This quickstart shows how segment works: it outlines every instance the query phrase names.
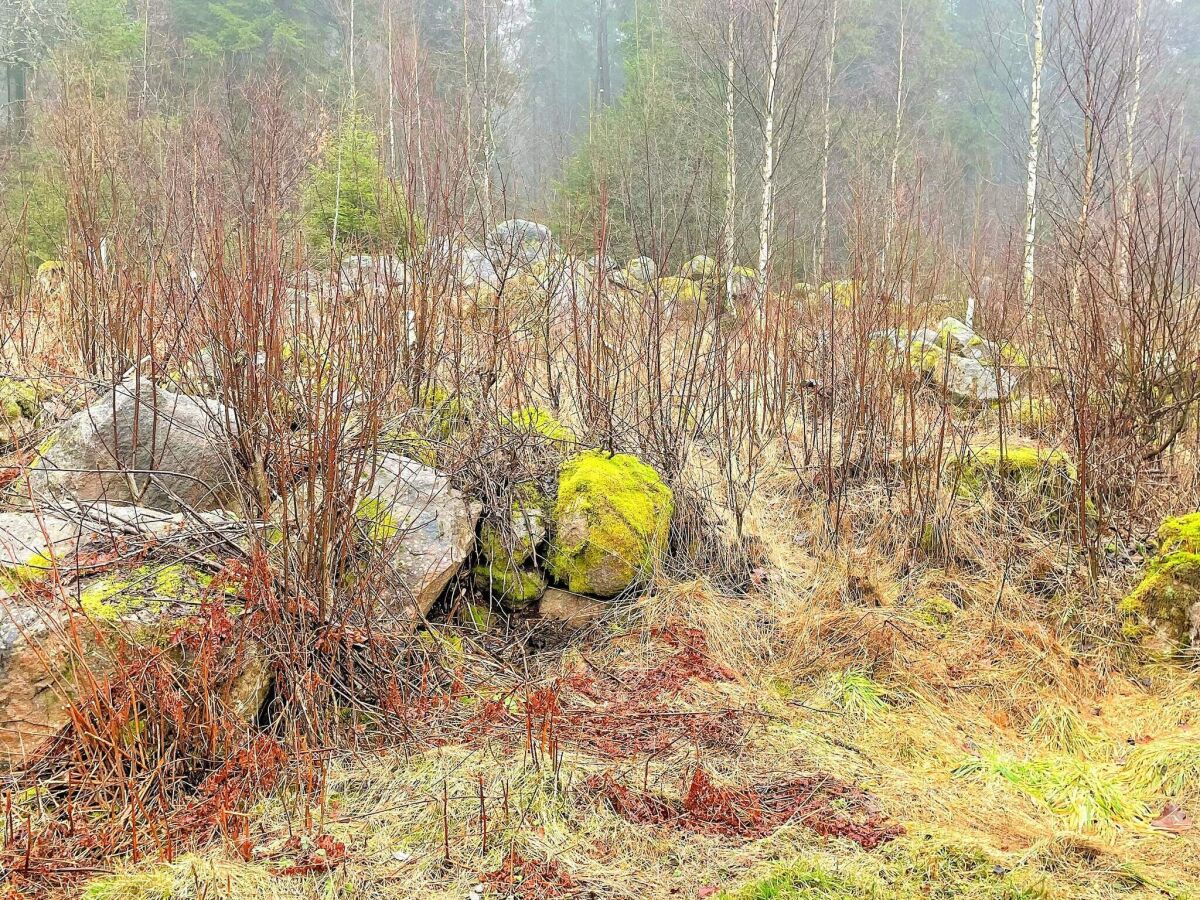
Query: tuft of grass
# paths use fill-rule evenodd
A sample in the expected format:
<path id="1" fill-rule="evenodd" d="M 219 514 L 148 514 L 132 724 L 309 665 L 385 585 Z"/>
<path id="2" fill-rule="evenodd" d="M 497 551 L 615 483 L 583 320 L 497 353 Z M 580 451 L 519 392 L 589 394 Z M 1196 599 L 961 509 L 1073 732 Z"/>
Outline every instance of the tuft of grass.
<path id="1" fill-rule="evenodd" d="M 124 872 L 93 879 L 85 888 L 81 896 L 85 900 L 171 900 L 174 894 L 175 875 L 171 868 L 161 867 L 153 869 Z"/>
<path id="2" fill-rule="evenodd" d="M 997 754 L 988 754 L 969 759 L 954 770 L 956 776 L 965 777 L 998 778 L 1054 814 L 1065 819 L 1068 827 L 1079 832 L 1108 832 L 1120 826 L 1146 821 L 1150 813 L 1146 804 L 1130 790 L 1125 780 L 1107 766 L 1071 756 L 1040 757 L 1028 761 Z"/>
<path id="3" fill-rule="evenodd" d="M 798 861 L 733 891 L 724 891 L 718 895 L 719 900 L 858 900 L 870 897 L 884 897 L 873 886 L 865 885 L 806 861 Z"/>
<path id="4" fill-rule="evenodd" d="M 861 670 L 850 669 L 833 673 L 828 677 L 824 686 L 823 693 L 832 704 L 843 711 L 852 718 L 869 719 L 891 708 L 884 688 L 868 674 Z"/>
<path id="5" fill-rule="evenodd" d="M 1090 731 L 1074 708 L 1055 701 L 1043 703 L 1028 726 L 1027 736 L 1038 742 L 1047 749 L 1058 753 L 1088 757 L 1098 749 L 1101 739 Z"/>
<path id="6" fill-rule="evenodd" d="M 1200 738 L 1194 735 L 1177 735 L 1156 740 L 1138 747 L 1131 752 L 1124 766 L 1124 774 L 1131 785 L 1153 794 L 1177 797 L 1194 787 L 1200 777 Z"/>

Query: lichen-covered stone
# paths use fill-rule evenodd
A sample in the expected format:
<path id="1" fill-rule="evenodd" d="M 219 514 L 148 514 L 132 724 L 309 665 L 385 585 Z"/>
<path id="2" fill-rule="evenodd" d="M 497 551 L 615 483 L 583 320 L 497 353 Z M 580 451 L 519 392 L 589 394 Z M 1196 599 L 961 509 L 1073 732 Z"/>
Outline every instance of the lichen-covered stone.
<path id="1" fill-rule="evenodd" d="M 362 538 L 376 545 L 394 568 L 397 585 L 407 596 L 388 599 L 414 623 L 426 614 L 474 547 L 476 524 L 481 510 L 477 504 L 469 503 L 444 475 L 414 460 L 392 453 L 379 453 L 374 456 L 364 472 L 355 507 Z"/>
<path id="2" fill-rule="evenodd" d="M 113 672 L 121 645 L 170 648 L 171 654 L 186 664 L 189 652 L 171 638 L 196 617 L 204 601 L 214 599 L 209 575 L 192 565 L 177 563 L 150 563 L 131 569 L 114 571 L 95 578 L 83 575 L 74 598 L 68 589 L 66 606 L 27 599 L 17 592 L 0 603 L 0 719 L 8 724 L 0 730 L 0 768 L 22 759 L 69 720 L 72 701 Z M 242 721 L 251 722 L 266 698 L 272 678 L 270 668 L 250 650 L 224 683 L 213 685 L 224 690 L 229 710 Z M 62 563 L 75 573 L 74 563 L 65 553 Z M 237 614 L 236 604 L 225 604 L 231 615 Z"/>
<path id="3" fill-rule="evenodd" d="M 653 260 L 645 256 L 641 256 L 631 259 L 624 270 L 627 277 L 642 283 L 648 283 L 654 281 L 658 273 L 658 267 Z"/>
<path id="4" fill-rule="evenodd" d="M 1200 512 L 1164 520 L 1158 531 L 1159 549 L 1147 567 L 1145 575 L 1141 582 L 1119 605 L 1123 616 L 1123 628 L 1130 637 L 1141 637 L 1157 629 L 1174 645 L 1188 647 L 1200 646 Z"/>
<path id="5" fill-rule="evenodd" d="M 237 426 L 233 412 L 214 400 L 199 399 L 159 389 L 148 380 L 128 380 L 118 385 L 103 398 L 70 418 L 43 444 L 28 476 L 34 495 L 72 502 L 104 501 L 139 505 L 161 510 L 204 512 L 237 506 L 229 437 Z"/>
<path id="6" fill-rule="evenodd" d="M 577 593 L 606 597 L 617 595 L 650 576 L 665 551 L 674 504 L 673 492 L 653 469 L 626 453 L 611 456 L 603 451 L 588 451 L 569 460 L 561 471 L 553 517 L 553 534 L 548 557 L 550 571 L 555 580 Z"/>

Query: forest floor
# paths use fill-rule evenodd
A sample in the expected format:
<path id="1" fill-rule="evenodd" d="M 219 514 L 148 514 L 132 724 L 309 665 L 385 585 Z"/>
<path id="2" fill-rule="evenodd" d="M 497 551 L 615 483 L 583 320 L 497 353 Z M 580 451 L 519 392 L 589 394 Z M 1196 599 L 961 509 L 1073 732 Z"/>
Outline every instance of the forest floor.
<path id="1" fill-rule="evenodd" d="M 1121 591 L 1118 578 L 1067 604 L 1033 591 L 1037 552 L 1021 553 L 1003 566 L 906 560 L 873 544 L 871 526 L 850 523 L 854 546 L 817 541 L 783 493 L 768 500 L 758 517 L 766 557 L 747 592 L 723 593 L 704 581 L 674 581 L 577 632 L 543 620 L 497 617 L 489 630 L 432 623 L 424 639 L 456 664 L 454 687 L 416 703 L 406 741 L 352 752 L 319 749 L 328 771 L 316 809 L 284 790 L 264 798 L 250 812 L 244 840 L 164 861 L 125 865 L 86 883 L 88 898 L 557 898 L 1078 898 L 1189 897 L 1200 893 L 1200 836 L 1191 819 L 1200 811 L 1200 675 L 1166 661 L 1131 660 L 1080 631 L 1088 602 L 1110 612 Z"/>

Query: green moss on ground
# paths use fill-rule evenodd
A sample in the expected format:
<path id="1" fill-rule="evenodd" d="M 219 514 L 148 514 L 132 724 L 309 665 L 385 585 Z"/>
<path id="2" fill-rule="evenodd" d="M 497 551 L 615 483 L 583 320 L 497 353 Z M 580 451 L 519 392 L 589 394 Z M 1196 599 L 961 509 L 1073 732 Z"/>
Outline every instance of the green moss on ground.
<path id="1" fill-rule="evenodd" d="M 554 512 L 554 532 L 548 560 L 551 575 L 574 592 L 599 596 L 613 596 L 650 574 L 665 551 L 674 507 L 673 493 L 654 470 L 631 455 L 589 451 L 570 459 L 561 471 Z"/>

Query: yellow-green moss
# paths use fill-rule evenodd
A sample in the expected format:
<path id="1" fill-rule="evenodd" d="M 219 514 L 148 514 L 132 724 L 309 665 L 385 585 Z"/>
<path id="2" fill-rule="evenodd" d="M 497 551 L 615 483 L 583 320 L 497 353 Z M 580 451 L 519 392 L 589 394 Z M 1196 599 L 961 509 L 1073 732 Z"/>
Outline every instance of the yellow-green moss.
<path id="1" fill-rule="evenodd" d="M 35 552 L 18 563 L 7 563 L 0 566 L 0 586 L 9 589 L 16 589 L 24 585 L 40 581 L 56 569 L 57 562 L 53 555 L 43 552 Z"/>
<path id="2" fill-rule="evenodd" d="M 970 448 L 961 456 L 952 458 L 946 463 L 947 474 L 957 479 L 959 496 L 974 498 L 1001 482 L 1009 489 L 1024 495 L 1039 495 L 1046 498 L 1061 499 L 1068 496 L 1077 478 L 1077 471 L 1070 457 L 1059 449 L 1009 444 L 1003 450 L 995 445 Z"/>
<path id="3" fill-rule="evenodd" d="M 576 442 L 577 436 L 551 413 L 538 407 L 529 406 L 519 409 L 502 419 L 501 425 L 508 430 L 521 434 L 537 436 L 551 441 L 564 442 Z"/>
<path id="4" fill-rule="evenodd" d="M 211 575 L 182 563 L 173 563 L 166 565 L 144 565 L 121 576 L 107 576 L 91 582 L 81 591 L 79 599 L 81 609 L 94 621 L 115 622 L 144 609 L 152 603 L 164 604 L 176 600 L 193 601 L 198 600 L 203 589 L 211 583 Z"/>
<path id="5" fill-rule="evenodd" d="M 539 598 L 545 590 L 546 584 L 541 574 L 534 570 L 511 566 L 489 564 L 476 566 L 473 570 L 474 579 L 477 587 L 481 590 L 487 591 L 513 608 L 523 608 Z"/>
<path id="6" fill-rule="evenodd" d="M 544 532 L 544 526 L 547 516 L 548 501 L 534 483 L 525 483 L 518 487 L 508 509 L 508 522 L 500 522 L 485 518 L 480 529 L 480 548 L 482 556 L 493 563 L 511 567 L 526 563 L 533 555 Z"/>
<path id="7" fill-rule="evenodd" d="M 1159 551 L 1148 565 L 1141 583 L 1119 603 L 1119 609 L 1123 617 L 1123 631 L 1130 638 L 1141 638 L 1156 626 L 1163 629 L 1169 639 L 1185 646 L 1192 643 L 1191 608 L 1200 602 L 1200 512 L 1166 519 L 1158 529 Z"/>
<path id="8" fill-rule="evenodd" d="M 11 422 L 21 419 L 36 420 L 40 413 L 40 393 L 36 385 L 29 381 L 10 378 L 0 378 L 0 417 Z"/>
<path id="9" fill-rule="evenodd" d="M 554 513 L 555 531 L 549 555 L 549 566 L 553 577 L 574 592 L 610 597 L 650 574 L 666 549 L 674 495 L 652 468 L 626 453 L 612 456 L 601 451 L 588 451 L 569 460 L 561 471 Z"/>

